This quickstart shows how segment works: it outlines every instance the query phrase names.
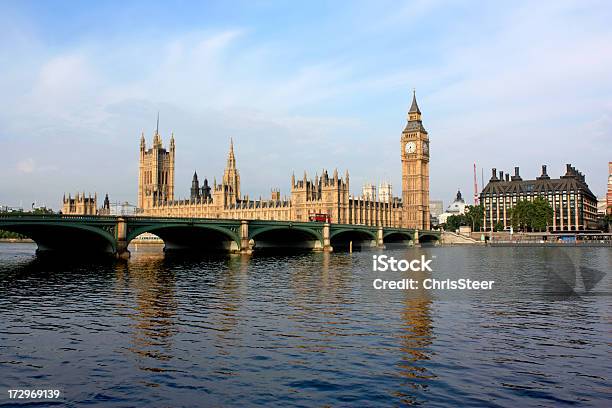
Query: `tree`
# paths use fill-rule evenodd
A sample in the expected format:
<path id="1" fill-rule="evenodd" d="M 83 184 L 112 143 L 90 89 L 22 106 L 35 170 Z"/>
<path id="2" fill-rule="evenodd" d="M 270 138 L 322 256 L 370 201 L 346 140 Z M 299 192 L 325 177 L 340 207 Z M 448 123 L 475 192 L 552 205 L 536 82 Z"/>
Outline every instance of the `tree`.
<path id="1" fill-rule="evenodd" d="M 514 230 L 521 231 L 526 231 L 530 223 L 531 215 L 532 207 L 530 202 L 525 200 L 521 200 L 516 203 L 516 205 L 510 210 L 511 224 Z"/>
<path id="2" fill-rule="evenodd" d="M 448 217 L 445 224 L 444 223 L 444 228 L 449 231 L 456 231 L 460 226 L 464 225 L 468 225 L 469 220 L 468 220 L 466 216 L 461 214 L 459 215 L 452 215 Z"/>
<path id="3" fill-rule="evenodd" d="M 466 207 L 465 216 L 467 220 L 472 227 L 472 231 L 480 231 L 484 214 L 484 207 L 481 205 L 467 205 Z"/>
<path id="4" fill-rule="evenodd" d="M 536 230 L 541 231 L 546 230 L 548 226 L 552 221 L 553 215 L 554 213 L 552 208 L 547 200 L 541 197 L 537 197 L 530 203 L 532 207 L 530 214 L 531 215 L 530 224 L 532 230 Z"/>
<path id="5" fill-rule="evenodd" d="M 552 221 L 553 213 L 553 209 L 545 198 L 537 197 L 532 201 L 522 200 L 517 202 L 510 212 L 511 224 L 514 230 L 521 231 L 535 230 L 544 231 Z"/>
<path id="6" fill-rule="evenodd" d="M 494 231 L 497 232 L 502 231 L 504 230 L 504 226 L 503 223 L 499 222 L 497 222 L 494 226 Z"/>

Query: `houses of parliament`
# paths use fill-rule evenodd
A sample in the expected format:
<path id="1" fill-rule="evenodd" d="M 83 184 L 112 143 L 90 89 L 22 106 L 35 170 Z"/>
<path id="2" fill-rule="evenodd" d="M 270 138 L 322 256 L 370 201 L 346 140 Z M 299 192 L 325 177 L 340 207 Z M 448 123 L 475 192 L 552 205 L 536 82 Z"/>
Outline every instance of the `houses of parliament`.
<path id="1" fill-rule="evenodd" d="M 241 179 L 232 141 L 230 143 L 225 170 L 219 182 L 205 179 L 201 182 L 196 172 L 193 176 L 190 198 L 175 199 L 175 158 L 176 148 L 174 134 L 170 139 L 167 150 L 163 145 L 161 135 L 155 130 L 152 146 L 148 148 L 143 132 L 140 141 L 138 196 L 139 215 L 153 216 L 298 221 L 310 221 L 315 214 L 333 223 L 370 225 L 426 229 L 430 228 L 429 203 L 429 138 L 421 119 L 421 113 L 414 92 L 407 118 L 407 123 L 400 137 L 400 156 L 402 168 L 402 197 L 393 197 L 389 187 L 385 194 L 363 194 L 357 197 L 350 193 L 350 182 L 348 170 L 341 176 L 336 169 L 331 173 L 325 170 L 314 178 L 309 178 L 306 172 L 300 177 L 292 176 L 290 197 L 282 198 L 279 190 L 272 190 L 270 198 L 252 199 L 241 192 Z"/>

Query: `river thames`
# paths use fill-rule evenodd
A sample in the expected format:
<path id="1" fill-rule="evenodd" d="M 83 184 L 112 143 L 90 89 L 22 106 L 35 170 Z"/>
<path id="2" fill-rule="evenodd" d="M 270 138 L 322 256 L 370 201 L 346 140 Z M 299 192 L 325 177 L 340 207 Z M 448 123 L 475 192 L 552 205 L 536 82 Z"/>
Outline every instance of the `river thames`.
<path id="1" fill-rule="evenodd" d="M 36 257 L 34 244 L 0 244 L 0 407 L 33 401 L 8 400 L 8 389 L 59 389 L 61 398 L 37 403 L 44 407 L 53 404 L 65 406 L 97 405 L 102 406 L 391 406 L 419 404 L 427 406 L 605 406 L 611 399 L 610 323 L 612 300 L 612 248 L 548 248 L 434 247 L 348 253 L 201 257 L 134 250 L 129 261 Z M 374 290 L 373 280 L 410 278 L 495 280 L 492 290 Z M 371 258 L 378 253 L 404 259 L 431 258 L 432 272 L 374 272 Z"/>

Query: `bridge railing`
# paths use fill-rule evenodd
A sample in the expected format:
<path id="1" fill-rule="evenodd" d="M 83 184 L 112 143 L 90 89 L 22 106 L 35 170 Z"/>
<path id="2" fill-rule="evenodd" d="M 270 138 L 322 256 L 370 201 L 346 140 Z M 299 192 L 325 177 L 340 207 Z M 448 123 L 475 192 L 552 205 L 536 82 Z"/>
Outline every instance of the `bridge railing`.
<path id="1" fill-rule="evenodd" d="M 83 215 L 52 214 L 28 214 L 0 213 L 0 219 L 11 219 L 34 220 L 56 220 L 63 219 L 85 221 L 114 221 L 119 217 L 113 216 Z"/>

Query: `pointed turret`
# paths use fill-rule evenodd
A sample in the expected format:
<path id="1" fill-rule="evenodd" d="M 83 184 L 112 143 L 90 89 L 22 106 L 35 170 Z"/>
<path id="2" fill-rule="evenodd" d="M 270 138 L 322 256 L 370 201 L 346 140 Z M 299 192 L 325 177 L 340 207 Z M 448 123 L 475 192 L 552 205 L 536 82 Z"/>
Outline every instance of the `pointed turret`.
<path id="1" fill-rule="evenodd" d="M 144 131 L 142 131 L 140 141 L 140 150 L 143 151 L 146 149 L 146 143 L 145 138 Z"/>
<path id="2" fill-rule="evenodd" d="M 195 170 L 194 173 L 192 180 L 191 193 L 191 200 L 195 200 L 199 199 L 200 195 L 200 191 L 198 178 L 197 173 Z"/>
<path id="3" fill-rule="evenodd" d="M 208 200 L 211 196 L 210 192 L 211 190 L 211 188 L 209 187 L 207 178 L 205 178 L 201 189 L 202 193 L 201 194 L 204 199 Z"/>
<path id="4" fill-rule="evenodd" d="M 234 152 L 233 142 L 233 138 L 230 138 L 230 147 L 228 155 L 227 163 L 227 167 L 230 168 L 235 168 L 236 166 L 236 162 Z"/>
<path id="5" fill-rule="evenodd" d="M 408 119 L 406 128 L 404 129 L 404 133 L 409 132 L 419 131 L 423 133 L 428 133 L 425 129 L 422 124 L 421 117 L 421 112 L 418 105 L 416 98 L 416 93 L 413 89 L 413 94 L 412 103 L 407 115 L 407 119 Z"/>
<path id="6" fill-rule="evenodd" d="M 174 151 L 175 149 L 175 141 L 174 134 L 172 131 L 171 136 L 170 143 L 169 147 L 170 151 Z"/>
<path id="7" fill-rule="evenodd" d="M 416 92 L 414 88 L 413 91 L 413 96 L 412 103 L 410 108 L 409 113 L 418 113 L 420 116 L 421 112 L 418 106 L 416 98 Z"/>
<path id="8" fill-rule="evenodd" d="M 230 202 L 235 203 L 235 201 L 240 199 L 241 196 L 240 191 L 240 176 L 238 170 L 236 166 L 236 161 L 234 153 L 233 138 L 230 138 L 230 147 L 227 160 L 227 164 L 224 173 L 223 177 L 222 184 L 230 187 Z"/>

